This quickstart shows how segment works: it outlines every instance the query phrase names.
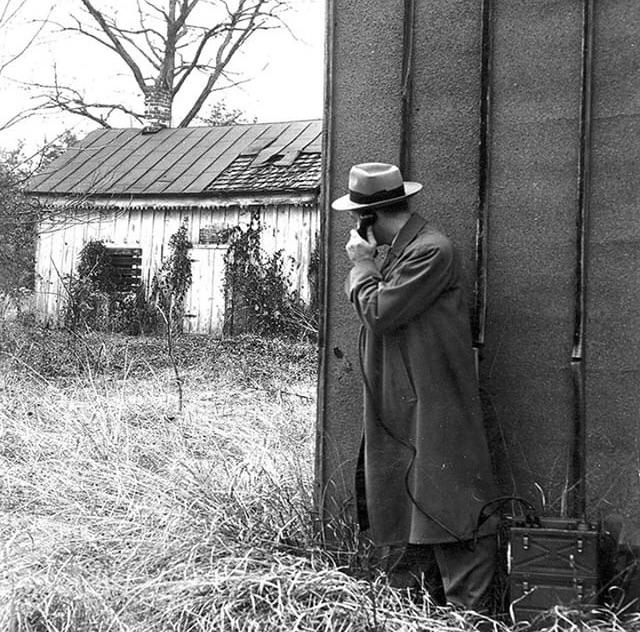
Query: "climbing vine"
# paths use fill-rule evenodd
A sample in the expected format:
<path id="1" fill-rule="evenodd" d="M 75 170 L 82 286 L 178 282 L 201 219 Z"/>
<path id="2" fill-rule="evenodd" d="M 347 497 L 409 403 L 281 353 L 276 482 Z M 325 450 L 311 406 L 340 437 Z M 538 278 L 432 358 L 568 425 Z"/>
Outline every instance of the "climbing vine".
<path id="1" fill-rule="evenodd" d="M 190 252 L 192 245 L 188 237 L 188 224 L 186 218 L 176 233 L 171 236 L 168 244 L 169 250 L 169 256 L 165 258 L 160 269 L 156 273 L 152 284 L 151 299 L 161 314 L 166 325 L 175 331 L 183 331 L 184 303 L 188 291 L 192 283 L 192 276 Z"/>
<path id="2" fill-rule="evenodd" d="M 168 246 L 170 252 L 154 276 L 149 294 L 143 283 L 123 288 L 121 272 L 111 261 L 108 247 L 101 241 L 89 241 L 80 252 L 76 273 L 63 279 L 67 296 L 63 319 L 64 325 L 71 330 L 90 330 L 120 332 L 135 334 L 165 331 L 169 328 L 174 333 L 182 330 L 185 297 L 192 283 L 190 253 L 191 244 L 188 238 L 188 228 L 186 219 L 176 233 L 171 236 Z"/>
<path id="3" fill-rule="evenodd" d="M 173 344 L 172 337 L 183 330 L 186 296 L 192 284 L 191 247 L 186 218 L 168 243 L 169 253 L 153 277 L 149 293 L 142 284 L 123 291 L 119 271 L 111 262 L 107 246 L 99 241 L 90 241 L 81 252 L 76 274 L 66 279 L 68 299 L 64 317 L 65 326 L 72 329 L 121 331 L 132 334 L 162 332 L 167 335 L 170 350 Z M 252 213 L 248 227 L 225 228 L 224 240 L 229 243 L 225 259 L 225 334 L 249 332 L 259 335 L 316 338 L 318 326 L 318 290 L 319 252 L 317 244 L 311 254 L 308 277 L 312 297 L 308 304 L 291 288 L 290 277 L 296 262 L 281 250 L 269 254 L 261 248 L 262 229 L 259 209 Z"/>
<path id="4" fill-rule="evenodd" d="M 66 277 L 65 282 L 67 297 L 63 314 L 63 321 L 66 327 L 72 330 L 82 329 L 89 330 L 102 330 L 111 329 L 114 314 L 118 308 L 118 298 L 116 294 L 118 272 L 109 260 L 107 247 L 100 241 L 89 241 L 81 251 L 76 274 Z"/>
<path id="5" fill-rule="evenodd" d="M 292 258 L 286 258 L 282 249 L 270 255 L 261 248 L 261 232 L 260 212 L 257 208 L 252 212 L 249 224 L 244 230 L 239 227 L 232 229 L 229 238 L 229 245 L 225 258 L 226 332 L 230 334 L 250 332 L 265 336 L 313 337 L 316 333 L 309 321 L 309 309 L 297 292 L 292 290 L 289 277 L 295 263 Z"/>

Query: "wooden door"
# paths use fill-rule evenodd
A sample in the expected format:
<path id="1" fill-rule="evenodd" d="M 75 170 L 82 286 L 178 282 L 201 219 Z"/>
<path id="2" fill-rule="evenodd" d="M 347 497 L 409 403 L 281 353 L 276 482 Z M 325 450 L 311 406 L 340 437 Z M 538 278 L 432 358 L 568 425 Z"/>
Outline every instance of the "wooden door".
<path id="1" fill-rule="evenodd" d="M 222 335 L 225 309 L 224 284 L 225 269 L 224 258 L 227 248 L 223 245 L 201 245 L 193 247 L 191 251 L 192 269 L 192 284 L 187 296 L 185 304 L 185 321 L 184 328 L 187 332 L 208 334 L 218 336 Z"/>

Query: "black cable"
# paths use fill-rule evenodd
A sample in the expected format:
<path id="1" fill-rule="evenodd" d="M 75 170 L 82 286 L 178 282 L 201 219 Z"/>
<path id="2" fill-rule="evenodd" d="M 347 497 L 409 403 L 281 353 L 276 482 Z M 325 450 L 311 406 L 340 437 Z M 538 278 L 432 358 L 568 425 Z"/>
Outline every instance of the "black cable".
<path id="1" fill-rule="evenodd" d="M 525 515 L 525 523 L 529 526 L 536 527 L 540 527 L 540 520 L 536 509 L 532 503 L 521 497 L 517 496 L 502 496 L 493 499 L 485 503 L 482 507 L 478 515 L 476 533 L 480 526 L 493 515 L 502 509 L 505 504 L 515 502 L 524 506 L 526 510 Z M 485 510 L 493 504 L 498 504 L 494 509 L 485 515 Z"/>

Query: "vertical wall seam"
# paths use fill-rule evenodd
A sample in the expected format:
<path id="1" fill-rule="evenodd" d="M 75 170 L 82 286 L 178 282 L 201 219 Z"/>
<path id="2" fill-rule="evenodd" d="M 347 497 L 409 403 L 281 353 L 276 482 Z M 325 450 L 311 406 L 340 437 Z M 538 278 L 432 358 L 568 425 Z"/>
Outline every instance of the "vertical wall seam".
<path id="1" fill-rule="evenodd" d="M 409 178 L 411 167 L 411 115 L 413 83 L 414 36 L 415 32 L 416 12 L 415 0 L 404 0 L 403 32 L 401 104 L 401 127 L 399 167 L 405 179 Z"/>
<path id="2" fill-rule="evenodd" d="M 481 63 L 480 96 L 480 118 L 478 171 L 478 189 L 475 256 L 476 277 L 475 281 L 473 322 L 474 326 L 474 347 L 478 354 L 485 342 L 487 305 L 488 251 L 489 198 L 490 156 L 489 148 L 491 127 L 492 66 L 493 56 L 493 0 L 483 0 L 481 7 Z"/>
<path id="3" fill-rule="evenodd" d="M 586 256 L 590 203 L 592 115 L 593 44 L 594 38 L 594 0 L 583 0 L 582 72 L 581 83 L 580 128 L 580 143 L 578 165 L 576 233 L 575 316 L 571 362 L 573 385 L 574 424 L 573 451 L 569 484 L 572 497 L 572 509 L 574 517 L 583 518 L 586 511 L 586 434 L 585 369 L 586 302 L 587 284 Z"/>
<path id="4" fill-rule="evenodd" d="M 334 48 L 335 15 L 334 0 L 325 0 L 325 66 L 321 181 L 319 213 L 321 217 L 320 225 L 321 239 L 321 253 L 319 271 L 320 306 L 318 336 L 318 378 L 316 420 L 316 434 L 314 504 L 318 517 L 318 525 L 324 537 L 325 508 L 324 489 L 326 465 L 325 460 L 325 440 L 326 408 L 325 404 L 327 375 L 327 337 L 330 253 L 329 242 L 331 211 L 329 200 L 330 190 L 329 184 L 332 172 L 333 112 Z"/>

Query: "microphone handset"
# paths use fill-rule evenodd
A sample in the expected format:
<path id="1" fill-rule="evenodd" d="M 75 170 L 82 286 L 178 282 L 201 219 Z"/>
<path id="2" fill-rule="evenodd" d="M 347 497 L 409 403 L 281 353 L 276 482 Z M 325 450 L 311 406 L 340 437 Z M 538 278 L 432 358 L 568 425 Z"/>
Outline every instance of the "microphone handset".
<path id="1" fill-rule="evenodd" d="M 359 218 L 356 230 L 362 239 L 366 241 L 368 240 L 367 231 L 369 226 L 371 226 L 375 223 L 376 219 L 376 214 L 371 212 L 367 213 L 362 213 Z"/>

